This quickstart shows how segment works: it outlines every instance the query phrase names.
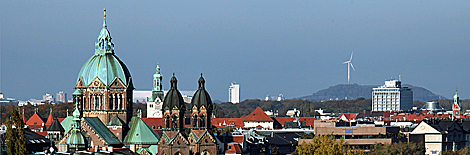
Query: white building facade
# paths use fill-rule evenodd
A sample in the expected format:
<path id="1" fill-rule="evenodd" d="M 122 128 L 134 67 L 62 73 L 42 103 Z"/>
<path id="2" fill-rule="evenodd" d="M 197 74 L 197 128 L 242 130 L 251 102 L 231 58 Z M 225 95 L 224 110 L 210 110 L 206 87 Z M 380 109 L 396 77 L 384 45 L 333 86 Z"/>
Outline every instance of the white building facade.
<path id="1" fill-rule="evenodd" d="M 373 88 L 372 97 L 372 111 L 393 111 L 410 110 L 412 109 L 413 99 L 413 93 L 411 89 L 411 88 L 401 86 L 401 81 L 399 80 L 392 80 L 388 81 L 385 81 L 385 85 L 381 86 L 377 88 Z"/>
<path id="2" fill-rule="evenodd" d="M 229 88 L 229 102 L 233 103 L 234 104 L 239 103 L 240 101 L 240 85 L 237 83 L 231 83 L 231 86 Z"/>

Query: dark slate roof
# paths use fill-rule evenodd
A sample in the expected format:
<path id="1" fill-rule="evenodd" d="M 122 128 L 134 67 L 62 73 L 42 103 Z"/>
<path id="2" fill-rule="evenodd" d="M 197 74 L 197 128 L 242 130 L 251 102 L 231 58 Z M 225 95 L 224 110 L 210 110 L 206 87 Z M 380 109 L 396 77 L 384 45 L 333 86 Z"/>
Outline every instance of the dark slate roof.
<path id="1" fill-rule="evenodd" d="M 59 122 L 57 118 L 54 119 L 54 120 L 47 131 L 58 131 L 63 132 L 65 131 L 61 124 Z"/>
<path id="2" fill-rule="evenodd" d="M 122 144 L 120 140 L 112 133 L 98 117 L 83 117 L 83 118 L 87 124 L 95 130 L 98 135 L 107 143 L 111 145 L 116 144 Z"/>
<path id="3" fill-rule="evenodd" d="M 191 101 L 191 107 L 192 109 L 195 105 L 197 108 L 197 109 L 201 108 L 203 105 L 207 110 L 211 110 L 213 109 L 212 105 L 212 101 L 209 94 L 208 93 L 205 89 L 204 87 L 205 81 L 201 73 L 201 77 L 199 79 L 198 84 L 199 82 L 199 87 L 198 89 L 193 96 L 192 100 Z"/>
<path id="4" fill-rule="evenodd" d="M 125 126 L 126 124 L 123 120 L 116 116 L 112 119 L 111 119 L 109 123 L 108 122 L 108 126 Z"/>
<path id="5" fill-rule="evenodd" d="M 275 133 L 277 134 L 273 134 L 273 137 L 269 137 L 267 138 L 270 144 L 272 144 L 276 146 L 292 146 L 293 143 L 295 147 L 296 146 L 298 142 L 296 139 L 301 137 L 299 133 Z"/>

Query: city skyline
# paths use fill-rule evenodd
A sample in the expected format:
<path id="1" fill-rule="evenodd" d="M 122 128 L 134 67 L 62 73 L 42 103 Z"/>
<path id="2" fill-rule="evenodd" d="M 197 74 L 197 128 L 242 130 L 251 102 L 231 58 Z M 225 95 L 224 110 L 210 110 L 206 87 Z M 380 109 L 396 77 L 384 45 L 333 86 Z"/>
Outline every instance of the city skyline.
<path id="1" fill-rule="evenodd" d="M 469 73 L 470 62 L 466 61 L 470 54 L 470 15 L 467 10 L 470 2 L 453 3 L 436 1 L 416 2 L 401 1 L 385 2 L 352 1 L 348 2 L 314 1 L 287 2 L 279 1 L 248 1 L 226 2 L 213 1 L 195 2 L 128 2 L 124 1 L 82 2 L 28 2 L 2 1 L 0 6 L 1 20 L 1 90 L 6 96 L 24 100 L 32 98 L 40 98 L 46 93 L 54 94 L 60 91 L 72 94 L 80 69 L 94 52 L 94 44 L 101 28 L 102 20 L 102 9 L 107 7 L 107 23 L 115 44 L 115 52 L 129 67 L 136 90 L 152 90 L 152 79 L 157 63 L 162 69 L 164 90 L 168 90 L 172 73 L 178 77 L 180 90 L 192 90 L 196 87 L 194 83 L 202 72 L 207 82 L 206 88 L 211 95 L 212 99 L 225 101 L 229 98 L 227 88 L 233 80 L 243 85 L 240 101 L 249 98 L 263 99 L 267 94 L 282 94 L 287 98 L 294 98 L 308 95 L 333 85 L 347 83 L 343 63 L 354 50 L 354 65 L 359 69 L 351 73 L 351 83 L 381 85 L 385 79 L 402 75 L 403 83 L 423 87 L 451 99 L 457 86 L 462 99 L 470 98 L 470 85 L 465 78 Z"/>

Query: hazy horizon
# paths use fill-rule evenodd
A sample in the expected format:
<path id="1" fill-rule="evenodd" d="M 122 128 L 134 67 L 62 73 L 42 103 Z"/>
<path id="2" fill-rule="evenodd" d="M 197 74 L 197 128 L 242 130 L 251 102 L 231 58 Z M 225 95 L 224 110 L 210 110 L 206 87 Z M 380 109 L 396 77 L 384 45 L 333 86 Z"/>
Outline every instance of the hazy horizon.
<path id="1" fill-rule="evenodd" d="M 334 85 L 347 83 L 347 65 L 342 63 L 348 60 L 352 50 L 354 54 L 352 62 L 356 70 L 351 72 L 351 83 L 367 85 L 383 85 L 384 80 L 401 75 L 403 83 L 425 88 L 450 99 L 457 88 L 462 99 L 470 98 L 470 84 L 466 78 L 470 72 L 470 51 L 470 1 L 451 2 L 445 1 L 258 1 L 125 1 L 76 1 L 66 2 L 54 1 L 0 1 L 0 36 L 1 84 L 0 89 L 6 96 L 24 100 L 32 98 L 41 99 L 46 92 L 54 95 L 60 91 L 65 91 L 70 99 L 81 67 L 94 53 L 94 46 L 102 26 L 103 18 L 103 8 L 107 8 L 107 24 L 115 45 L 115 53 L 129 68 L 136 90 L 150 90 L 157 63 L 161 66 L 165 90 L 169 89 L 169 81 L 174 71 L 178 79 L 178 90 L 195 90 L 200 73 L 204 75 L 207 90 L 214 100 L 227 101 L 230 82 L 239 82 L 241 91 L 241 100 L 252 98 L 264 99 L 267 95 L 283 94 L 285 98 L 294 98 L 308 95 Z"/>

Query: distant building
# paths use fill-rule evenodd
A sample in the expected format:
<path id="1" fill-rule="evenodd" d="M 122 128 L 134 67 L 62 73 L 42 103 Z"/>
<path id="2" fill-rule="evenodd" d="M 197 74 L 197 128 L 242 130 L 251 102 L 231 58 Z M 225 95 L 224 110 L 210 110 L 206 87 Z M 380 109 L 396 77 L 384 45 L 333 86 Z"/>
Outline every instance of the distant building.
<path id="1" fill-rule="evenodd" d="M 265 101 L 273 100 L 280 101 L 284 100 L 285 99 L 283 95 L 284 94 L 279 94 L 278 96 L 274 96 L 268 95 L 266 96 Z"/>
<path id="2" fill-rule="evenodd" d="M 385 85 L 381 86 L 377 88 L 373 88 L 372 97 L 372 111 L 391 111 L 410 110 L 412 109 L 413 99 L 413 93 L 411 89 L 411 88 L 401 86 L 401 80 L 391 80 L 389 81 L 385 81 Z"/>
<path id="3" fill-rule="evenodd" d="M 45 102 L 49 102 L 50 103 L 54 102 L 54 98 L 53 95 L 46 93 L 47 94 L 43 95 L 43 101 Z"/>
<path id="4" fill-rule="evenodd" d="M 163 77 L 161 73 L 160 74 L 160 69 L 159 65 L 157 65 L 156 72 L 153 76 L 154 77 L 153 84 L 152 96 L 151 97 L 146 100 L 148 100 L 147 105 L 147 117 L 150 118 L 162 118 L 162 105 L 164 97 L 164 93 L 163 89 L 162 80 Z"/>
<path id="5" fill-rule="evenodd" d="M 233 103 L 234 104 L 239 103 L 240 101 L 240 88 L 239 84 L 234 82 L 235 83 L 231 83 L 231 86 L 229 88 L 229 102 Z"/>
<path id="6" fill-rule="evenodd" d="M 67 101 L 67 93 L 66 93 L 62 91 L 60 91 L 60 92 L 56 94 L 56 103 L 66 103 Z"/>

